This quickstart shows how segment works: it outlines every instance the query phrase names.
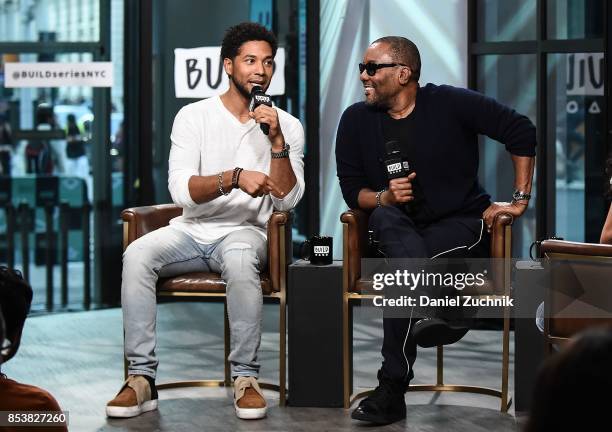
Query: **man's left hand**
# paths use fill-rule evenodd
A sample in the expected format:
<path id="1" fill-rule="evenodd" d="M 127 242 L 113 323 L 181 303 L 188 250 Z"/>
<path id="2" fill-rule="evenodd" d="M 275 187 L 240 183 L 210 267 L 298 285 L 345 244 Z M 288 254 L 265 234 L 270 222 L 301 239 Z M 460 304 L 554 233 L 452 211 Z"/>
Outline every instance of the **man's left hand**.
<path id="1" fill-rule="evenodd" d="M 502 213 L 507 213 L 511 215 L 515 218 L 520 217 L 525 211 L 527 209 L 528 203 L 518 202 L 494 202 L 484 211 L 483 215 L 483 219 L 487 228 L 487 231 L 490 232 L 492 227 L 493 222 L 497 214 Z"/>
<path id="2" fill-rule="evenodd" d="M 277 152 L 283 151 L 284 143 L 284 138 L 278 118 L 278 114 L 275 108 L 264 105 L 258 105 L 254 111 L 249 113 L 249 116 L 254 119 L 258 123 L 264 123 L 269 125 L 269 132 L 268 137 L 272 145 L 272 151 Z"/>

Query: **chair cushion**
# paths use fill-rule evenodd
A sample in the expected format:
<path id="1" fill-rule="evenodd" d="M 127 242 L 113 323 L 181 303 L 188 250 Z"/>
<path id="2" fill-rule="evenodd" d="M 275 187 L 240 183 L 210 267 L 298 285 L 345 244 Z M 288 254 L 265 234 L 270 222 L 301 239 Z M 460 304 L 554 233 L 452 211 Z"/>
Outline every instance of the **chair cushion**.
<path id="1" fill-rule="evenodd" d="M 195 272 L 183 274 L 178 276 L 167 278 L 160 278 L 157 284 L 158 294 L 183 293 L 190 293 L 194 294 L 201 293 L 225 293 L 226 289 L 226 283 L 219 274 L 207 272 Z M 263 295 L 267 295 L 273 292 L 268 274 L 260 274 Z"/>

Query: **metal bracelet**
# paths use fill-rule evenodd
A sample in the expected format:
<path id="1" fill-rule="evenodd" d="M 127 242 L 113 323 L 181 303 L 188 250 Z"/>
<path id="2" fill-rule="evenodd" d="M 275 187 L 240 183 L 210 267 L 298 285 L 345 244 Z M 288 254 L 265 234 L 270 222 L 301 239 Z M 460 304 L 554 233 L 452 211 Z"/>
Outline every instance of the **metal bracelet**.
<path id="1" fill-rule="evenodd" d="M 513 193 L 513 201 L 522 201 L 524 200 L 529 201 L 531 197 L 531 194 L 519 190 L 515 190 Z"/>
<path id="2" fill-rule="evenodd" d="M 218 175 L 218 189 L 221 195 L 225 196 L 229 195 L 229 192 L 225 192 L 223 188 L 223 172 L 220 172 Z"/>
<path id="3" fill-rule="evenodd" d="M 381 199 L 382 194 L 388 189 L 382 189 L 382 190 L 376 193 L 376 207 L 380 207 L 382 206 Z"/>
<path id="4" fill-rule="evenodd" d="M 286 143 L 285 143 L 283 147 L 283 150 L 279 152 L 273 152 L 271 149 L 271 158 L 274 159 L 289 158 L 290 145 Z"/>

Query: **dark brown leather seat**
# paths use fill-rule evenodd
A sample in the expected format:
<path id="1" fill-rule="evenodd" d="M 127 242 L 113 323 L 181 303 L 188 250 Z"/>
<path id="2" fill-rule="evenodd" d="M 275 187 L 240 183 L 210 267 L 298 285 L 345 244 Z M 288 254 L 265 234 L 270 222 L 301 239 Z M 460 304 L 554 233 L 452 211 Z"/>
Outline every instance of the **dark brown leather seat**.
<path id="1" fill-rule="evenodd" d="M 565 293 L 570 292 L 556 285 L 554 289 L 548 291 L 545 298 L 544 338 L 547 353 L 552 353 L 552 344 L 564 344 L 575 334 L 590 327 L 598 326 L 606 324 L 612 324 L 612 319 L 603 317 L 606 313 L 607 307 L 599 313 L 597 317 L 588 317 L 588 311 L 575 310 L 576 318 L 565 318 L 558 316 L 558 312 L 567 306 L 567 298 Z M 561 266 L 558 271 L 567 271 L 569 265 L 583 267 L 582 271 L 596 270 L 588 263 L 598 266 L 602 264 L 612 265 L 612 245 L 587 243 L 556 240 L 544 240 L 540 246 L 540 256 L 548 260 L 556 260 L 560 263 L 568 263 L 564 270 Z M 558 274 L 551 270 L 551 284 L 562 284 L 573 283 L 574 278 L 564 278 L 564 274 Z M 589 290 L 602 290 L 601 280 L 591 284 L 584 280 L 580 287 Z M 609 297 L 608 290 L 606 289 L 602 292 L 594 293 L 594 296 L 603 296 L 605 303 Z"/>
<path id="2" fill-rule="evenodd" d="M 343 273 L 343 325 L 344 407 L 348 408 L 357 399 L 368 394 L 370 391 L 353 394 L 352 375 L 352 322 L 351 303 L 371 297 L 372 289 L 372 281 L 361 277 L 361 259 L 365 257 L 368 239 L 368 214 L 364 211 L 352 209 L 343 213 L 340 218 L 343 225 Z M 491 258 L 509 258 L 492 260 L 491 265 L 491 273 L 484 286 L 472 290 L 466 289 L 462 294 L 486 297 L 510 295 L 511 235 L 512 216 L 503 212 L 494 219 L 491 236 Z M 502 375 L 501 390 L 477 386 L 457 385 L 445 385 L 443 379 L 443 346 L 437 346 L 437 383 L 433 385 L 409 385 L 409 391 L 463 391 L 495 396 L 501 398 L 501 411 L 506 413 L 511 403 L 508 392 L 510 309 L 505 306 L 504 313 L 502 351 Z"/>
<path id="3" fill-rule="evenodd" d="M 268 248 L 268 267 L 260 276 L 264 297 L 278 299 L 280 309 L 279 384 L 260 383 L 261 387 L 279 391 L 280 404 L 284 406 L 286 399 L 286 387 L 285 383 L 286 371 L 286 283 L 287 267 L 291 260 L 291 213 L 276 211 L 270 217 L 267 228 Z M 218 273 L 196 272 L 168 278 L 160 278 L 157 284 L 157 296 L 178 297 L 185 300 L 217 299 L 223 302 L 225 310 L 225 336 L 225 380 L 207 380 L 169 383 L 158 385 L 158 389 L 191 386 L 231 386 L 230 368 L 228 360 L 230 341 L 225 298 L 226 288 L 225 282 Z M 124 232 L 123 245 L 124 249 L 134 240 L 150 232 L 167 225 L 171 219 L 182 214 L 182 208 L 172 204 L 158 205 L 123 209 Z M 127 376 L 127 363 L 125 372 Z"/>

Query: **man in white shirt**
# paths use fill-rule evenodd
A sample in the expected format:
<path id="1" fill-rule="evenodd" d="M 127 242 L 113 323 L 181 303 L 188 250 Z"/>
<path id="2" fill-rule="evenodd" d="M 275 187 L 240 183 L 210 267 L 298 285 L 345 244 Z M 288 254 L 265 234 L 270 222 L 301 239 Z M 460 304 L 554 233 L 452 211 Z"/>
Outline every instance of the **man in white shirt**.
<path id="1" fill-rule="evenodd" d="M 266 224 L 274 208 L 286 211 L 296 206 L 304 193 L 303 160 L 304 132 L 299 121 L 281 109 L 262 105 L 249 112 L 250 92 L 256 84 L 267 90 L 271 80 L 277 43 L 273 34 L 257 23 L 242 23 L 227 30 L 222 44 L 221 55 L 230 84 L 229 90 L 222 95 L 187 105 L 176 115 L 171 135 L 172 143 L 169 160 L 169 190 L 174 202 L 183 208 L 183 214 L 171 221 L 170 225 L 147 234 L 130 244 L 123 255 L 122 300 L 125 335 L 125 354 L 128 360 L 129 377 L 116 397 L 107 404 L 107 415 L 113 417 L 132 417 L 157 408 L 155 377 L 158 362 L 154 352 L 156 303 L 155 286 L 158 278 L 194 271 L 220 272 L 227 285 L 227 303 L 233 348 L 229 356 L 234 380 L 235 407 L 238 418 L 251 419 L 265 417 L 266 404 L 257 382 L 259 367 L 257 355 L 261 334 L 262 295 L 258 273 L 266 264 Z M 260 124 L 269 124 L 268 136 L 263 133 Z"/>

